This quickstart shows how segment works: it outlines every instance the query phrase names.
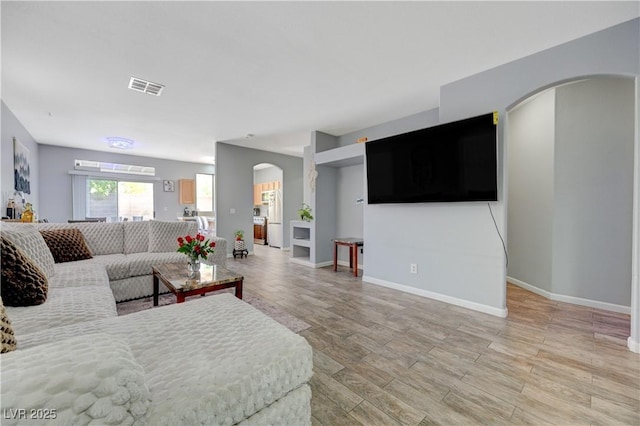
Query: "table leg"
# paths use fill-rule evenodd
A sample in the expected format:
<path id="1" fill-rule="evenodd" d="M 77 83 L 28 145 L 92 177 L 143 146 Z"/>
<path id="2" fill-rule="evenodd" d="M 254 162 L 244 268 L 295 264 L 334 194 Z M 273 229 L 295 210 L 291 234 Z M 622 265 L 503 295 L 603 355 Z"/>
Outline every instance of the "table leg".
<path id="1" fill-rule="evenodd" d="M 177 299 L 177 303 L 181 303 L 185 302 L 185 295 L 181 292 L 176 295 Z"/>
<path id="2" fill-rule="evenodd" d="M 243 297 L 243 289 L 242 291 L 243 284 L 243 280 L 240 280 L 240 281 L 236 283 L 235 290 L 235 296 L 240 299 L 244 298 Z"/>
<path id="3" fill-rule="evenodd" d="M 351 248 L 353 248 L 353 253 L 354 253 L 353 257 L 353 261 L 354 267 L 353 266 L 354 272 L 354 276 L 357 277 L 358 275 L 358 247 L 359 246 L 355 245 Z"/>
<path id="4" fill-rule="evenodd" d="M 352 268 L 353 268 L 353 246 L 351 245 L 349 245 L 349 267 Z"/>
<path id="5" fill-rule="evenodd" d="M 336 271 L 337 271 L 337 258 L 338 244 L 334 242 L 334 251 L 333 266 L 333 270 Z"/>
<path id="6" fill-rule="evenodd" d="M 153 274 L 153 306 L 158 306 L 159 286 L 159 279 L 156 274 Z"/>

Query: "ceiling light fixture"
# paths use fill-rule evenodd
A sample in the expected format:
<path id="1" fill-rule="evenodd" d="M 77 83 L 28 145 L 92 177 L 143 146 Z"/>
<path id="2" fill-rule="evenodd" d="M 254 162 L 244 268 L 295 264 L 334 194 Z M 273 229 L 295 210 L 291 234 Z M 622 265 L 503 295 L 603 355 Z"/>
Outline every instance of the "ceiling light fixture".
<path id="1" fill-rule="evenodd" d="M 112 148 L 121 149 L 129 149 L 133 148 L 134 141 L 129 139 L 118 137 L 107 137 L 108 146 Z"/>
<path id="2" fill-rule="evenodd" d="M 155 96 L 160 96 L 165 86 L 161 84 L 152 82 L 145 80 L 133 77 L 131 77 L 128 87 L 129 89 Z"/>

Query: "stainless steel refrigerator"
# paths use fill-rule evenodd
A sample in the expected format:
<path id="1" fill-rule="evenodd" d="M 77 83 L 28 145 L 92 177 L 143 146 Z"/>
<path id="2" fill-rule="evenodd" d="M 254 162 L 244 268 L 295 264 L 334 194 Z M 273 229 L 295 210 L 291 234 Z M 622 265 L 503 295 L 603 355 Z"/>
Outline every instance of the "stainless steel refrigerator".
<path id="1" fill-rule="evenodd" d="M 282 206 L 282 194 L 281 189 L 272 190 L 269 196 L 267 229 L 268 244 L 272 247 L 282 248 L 283 242 Z"/>

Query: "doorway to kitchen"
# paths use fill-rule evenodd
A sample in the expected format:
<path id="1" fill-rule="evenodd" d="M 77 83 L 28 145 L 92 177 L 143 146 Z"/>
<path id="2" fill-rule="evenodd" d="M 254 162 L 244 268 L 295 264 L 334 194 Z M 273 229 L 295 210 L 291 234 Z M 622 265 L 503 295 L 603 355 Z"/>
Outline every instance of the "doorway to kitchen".
<path id="1" fill-rule="evenodd" d="M 253 183 L 254 187 L 253 216 L 253 230 L 254 246 L 265 246 L 273 248 L 282 249 L 283 245 L 283 219 L 282 214 L 283 174 L 283 170 L 279 167 L 269 163 L 261 163 L 254 166 L 254 178 Z M 254 252 L 258 255 L 258 249 Z"/>

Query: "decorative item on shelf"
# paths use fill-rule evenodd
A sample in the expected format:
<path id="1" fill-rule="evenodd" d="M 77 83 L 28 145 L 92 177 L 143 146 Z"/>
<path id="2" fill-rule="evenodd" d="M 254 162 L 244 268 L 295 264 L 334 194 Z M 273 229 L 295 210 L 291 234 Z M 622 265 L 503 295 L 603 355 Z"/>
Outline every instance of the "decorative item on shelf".
<path id="1" fill-rule="evenodd" d="M 209 254 L 213 254 L 216 243 L 205 238 L 202 234 L 198 233 L 193 237 L 189 235 L 184 237 L 179 237 L 177 240 L 179 246 L 177 250 L 178 252 L 186 254 L 188 258 L 188 269 L 190 278 L 194 278 L 197 274 L 199 272 L 201 259 L 207 259 Z"/>
<path id="2" fill-rule="evenodd" d="M 25 204 L 25 208 L 21 216 L 21 222 L 26 222 L 30 223 L 33 222 L 34 217 L 34 213 L 32 209 L 32 204 L 28 202 Z"/>
<path id="3" fill-rule="evenodd" d="M 235 236 L 234 246 L 233 253 L 234 259 L 239 254 L 241 258 L 248 256 L 248 251 L 245 247 L 244 234 L 244 230 L 236 230 L 234 234 Z"/>
<path id="4" fill-rule="evenodd" d="M 308 204 L 304 203 L 303 203 L 301 208 L 297 210 L 301 220 L 309 222 L 313 220 L 313 216 L 311 213 L 312 210 Z"/>

